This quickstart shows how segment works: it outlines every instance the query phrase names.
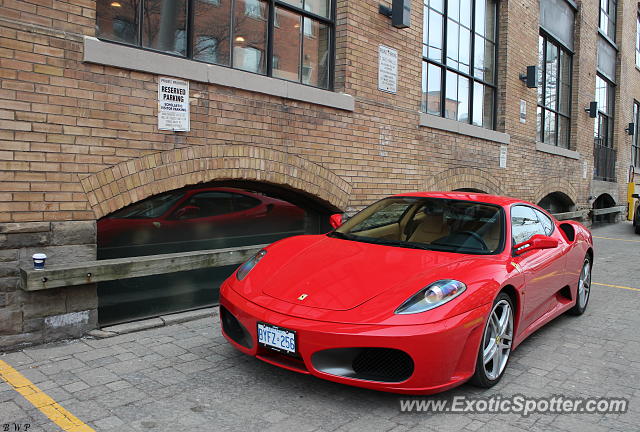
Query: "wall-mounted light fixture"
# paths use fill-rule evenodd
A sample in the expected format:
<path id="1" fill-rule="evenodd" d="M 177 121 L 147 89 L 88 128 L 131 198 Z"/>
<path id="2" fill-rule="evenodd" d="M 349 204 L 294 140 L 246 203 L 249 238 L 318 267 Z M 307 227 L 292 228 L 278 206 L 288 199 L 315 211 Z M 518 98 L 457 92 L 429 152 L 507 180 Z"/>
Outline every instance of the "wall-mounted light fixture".
<path id="1" fill-rule="evenodd" d="M 633 123 L 628 123 L 628 124 L 627 128 L 624 129 L 627 134 L 630 135 L 634 135 L 635 131 L 635 124 Z"/>
<path id="2" fill-rule="evenodd" d="M 585 108 L 585 112 L 587 112 L 588 113 L 590 118 L 596 118 L 598 110 L 596 101 L 591 101 L 588 108 Z"/>
<path id="3" fill-rule="evenodd" d="M 384 5 L 380 4 L 379 7 L 379 13 L 390 18 L 391 18 L 393 26 L 397 28 L 407 28 L 410 26 L 411 0 L 392 0 L 392 7 L 390 8 Z"/>
<path id="4" fill-rule="evenodd" d="M 537 88 L 537 84 L 538 68 L 537 66 L 527 66 L 527 72 L 520 74 L 519 79 L 526 83 L 527 88 Z"/>

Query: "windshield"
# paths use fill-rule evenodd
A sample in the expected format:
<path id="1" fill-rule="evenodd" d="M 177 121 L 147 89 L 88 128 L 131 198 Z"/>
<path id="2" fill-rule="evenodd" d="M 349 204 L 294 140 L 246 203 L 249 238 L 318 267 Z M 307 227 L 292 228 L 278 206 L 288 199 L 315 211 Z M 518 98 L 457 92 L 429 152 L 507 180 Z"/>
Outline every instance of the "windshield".
<path id="1" fill-rule="evenodd" d="M 502 209 L 498 206 L 471 201 L 435 198 L 405 197 L 394 197 L 381 200 L 364 209 L 328 235 L 351 240 L 394 246 L 470 254 L 494 254 L 502 250 L 504 242 L 504 218 Z"/>
<path id="2" fill-rule="evenodd" d="M 112 218 L 156 218 L 162 216 L 183 194 L 183 192 L 173 192 L 159 195 L 129 206 L 112 214 Z"/>

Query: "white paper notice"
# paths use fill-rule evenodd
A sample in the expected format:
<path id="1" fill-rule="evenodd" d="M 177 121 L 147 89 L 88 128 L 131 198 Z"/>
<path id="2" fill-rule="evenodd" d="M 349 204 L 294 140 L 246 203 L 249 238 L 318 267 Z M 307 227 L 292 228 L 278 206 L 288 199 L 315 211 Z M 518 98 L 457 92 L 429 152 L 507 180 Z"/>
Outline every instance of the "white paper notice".
<path id="1" fill-rule="evenodd" d="M 160 77 L 158 83 L 158 130 L 184 131 L 190 131 L 189 89 L 189 82 L 167 77 Z"/>
<path id="2" fill-rule="evenodd" d="M 506 168 L 507 166 L 507 146 L 500 146 L 499 163 L 499 167 L 502 168 Z"/>
<path id="3" fill-rule="evenodd" d="M 526 123 L 526 101 L 522 100 L 520 100 L 520 114 L 519 119 L 521 123 Z"/>
<path id="4" fill-rule="evenodd" d="M 379 60 L 378 83 L 379 90 L 390 93 L 397 93 L 398 56 L 397 50 L 381 45 L 379 47 Z"/>

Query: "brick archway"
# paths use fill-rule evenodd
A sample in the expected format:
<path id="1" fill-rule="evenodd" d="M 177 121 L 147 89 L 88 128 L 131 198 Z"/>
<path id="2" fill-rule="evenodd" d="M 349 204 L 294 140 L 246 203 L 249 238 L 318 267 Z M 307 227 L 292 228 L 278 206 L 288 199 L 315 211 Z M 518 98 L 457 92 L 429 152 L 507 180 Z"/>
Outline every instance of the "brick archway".
<path id="1" fill-rule="evenodd" d="M 475 189 L 483 191 L 490 194 L 503 195 L 505 194 L 503 189 L 500 185 L 500 180 L 495 176 L 487 172 L 477 168 L 469 167 L 456 167 L 444 171 L 438 174 L 431 176 L 424 184 L 425 191 L 450 191 L 458 189 Z"/>
<path id="2" fill-rule="evenodd" d="M 314 198 L 327 206 L 342 209 L 346 208 L 351 190 L 351 184 L 333 172 L 317 164 L 303 158 L 277 150 L 248 145 L 234 144 L 220 144 L 185 148 L 150 154 L 123 162 L 82 179 L 81 183 L 91 207 L 97 219 L 128 205 L 153 195 L 185 186 L 216 180 L 253 180 L 282 186 Z"/>
<path id="3" fill-rule="evenodd" d="M 574 204 L 577 203 L 577 193 L 575 187 L 570 182 L 563 178 L 557 177 L 552 177 L 545 180 L 535 191 L 532 195 L 532 202 L 536 203 L 540 202 L 543 198 L 552 193 L 556 192 L 560 192 L 567 196 Z"/>

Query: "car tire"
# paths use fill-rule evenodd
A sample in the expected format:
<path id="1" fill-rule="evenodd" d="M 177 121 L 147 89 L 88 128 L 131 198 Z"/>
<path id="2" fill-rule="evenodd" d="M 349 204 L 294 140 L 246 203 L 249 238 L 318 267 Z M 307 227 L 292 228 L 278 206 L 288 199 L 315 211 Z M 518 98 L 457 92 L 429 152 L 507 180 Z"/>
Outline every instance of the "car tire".
<path id="1" fill-rule="evenodd" d="M 640 234 L 640 221 L 636 221 L 635 225 L 634 223 L 635 232 L 636 234 Z"/>
<path id="2" fill-rule="evenodd" d="M 576 303 L 572 308 L 568 310 L 568 314 L 578 316 L 583 314 L 587 308 L 590 295 L 591 281 L 591 273 L 592 267 L 591 258 L 588 254 L 585 258 L 580 274 L 576 294 Z"/>
<path id="3" fill-rule="evenodd" d="M 501 292 L 494 301 L 489 315 L 485 324 L 476 362 L 476 370 L 470 381 L 473 385 L 484 388 L 489 388 L 497 384 L 502 377 L 509 361 L 514 334 L 514 310 L 512 298 L 506 292 Z"/>

